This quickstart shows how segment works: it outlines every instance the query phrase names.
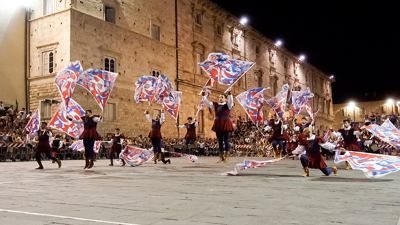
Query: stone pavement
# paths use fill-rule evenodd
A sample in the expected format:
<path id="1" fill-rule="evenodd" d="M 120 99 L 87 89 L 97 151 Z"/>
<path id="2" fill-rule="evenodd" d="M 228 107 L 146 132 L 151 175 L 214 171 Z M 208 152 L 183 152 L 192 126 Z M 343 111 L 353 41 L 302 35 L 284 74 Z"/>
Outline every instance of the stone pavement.
<path id="1" fill-rule="evenodd" d="M 153 164 L 149 163 L 138 167 L 108 167 L 108 161 L 103 160 L 97 161 L 95 167 L 89 171 L 82 170 L 83 161 L 63 161 L 63 167 L 59 169 L 48 161 L 44 162 L 45 170 L 41 171 L 34 170 L 36 162 L 14 162 L 0 163 L 0 225 L 48 225 L 71 224 L 75 225 L 110 224 L 168 225 L 233 224 L 280 224 L 323 225 L 328 224 L 363 225 L 369 224 L 380 225 L 397 225 L 400 214 L 400 173 L 389 175 L 380 179 L 366 179 L 362 172 L 339 170 L 339 177 L 323 177 L 319 170 L 311 170 L 310 178 L 303 178 L 299 161 L 286 159 L 264 168 L 249 169 L 240 176 L 222 176 L 221 173 L 231 170 L 234 163 L 240 162 L 244 158 L 233 158 L 226 164 L 216 164 L 216 158 L 199 158 L 199 164 L 194 164 L 183 158 L 173 158 L 171 165 Z"/>

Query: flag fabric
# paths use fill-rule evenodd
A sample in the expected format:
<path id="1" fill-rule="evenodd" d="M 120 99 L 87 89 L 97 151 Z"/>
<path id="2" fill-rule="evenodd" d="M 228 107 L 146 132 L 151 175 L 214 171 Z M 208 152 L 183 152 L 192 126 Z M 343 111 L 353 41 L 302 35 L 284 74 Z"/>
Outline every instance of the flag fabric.
<path id="1" fill-rule="evenodd" d="M 236 98 L 239 103 L 243 108 L 253 123 L 257 125 L 259 122 L 263 122 L 264 121 L 262 108 L 263 108 L 265 100 L 263 93 L 267 88 L 255 88 L 248 90 L 239 94 Z"/>
<path id="2" fill-rule="evenodd" d="M 37 132 L 40 128 L 40 114 L 38 108 L 32 115 L 29 120 L 26 126 L 25 125 L 25 129 L 28 134 L 32 134 Z"/>
<path id="3" fill-rule="evenodd" d="M 163 99 L 162 106 L 164 111 L 168 113 L 169 113 L 176 121 L 179 113 L 179 108 L 180 108 L 182 92 L 176 91 L 171 91 L 168 96 Z"/>
<path id="4" fill-rule="evenodd" d="M 232 59 L 227 55 L 223 53 L 210 53 L 205 61 L 200 63 L 199 65 L 201 68 L 208 76 L 211 80 L 211 86 L 216 82 L 222 85 L 232 85 L 238 81 L 246 72 L 250 70 L 255 63 L 254 62 L 244 61 Z"/>
<path id="5" fill-rule="evenodd" d="M 193 163 L 194 163 L 198 161 L 198 157 L 195 155 L 186 154 L 175 152 L 169 152 L 172 156 L 177 157 L 183 157 L 189 160 Z"/>
<path id="6" fill-rule="evenodd" d="M 286 84 L 282 86 L 282 90 L 274 97 L 270 98 L 271 99 L 266 100 L 266 102 L 274 111 L 277 116 L 282 119 L 285 112 L 286 105 L 289 88 L 289 86 L 290 85 Z"/>
<path id="7" fill-rule="evenodd" d="M 268 165 L 269 164 L 280 161 L 286 157 L 287 156 L 275 159 L 263 161 L 251 160 L 245 160 L 241 163 L 236 164 L 233 170 L 234 171 L 227 172 L 223 174 L 225 175 L 234 175 L 232 176 L 238 175 L 242 171 L 251 168 L 255 168 L 264 167 Z"/>
<path id="8" fill-rule="evenodd" d="M 83 142 L 83 140 L 78 140 L 74 142 L 73 142 L 70 147 L 73 151 L 84 152 L 85 150 Z M 94 143 L 93 149 L 95 153 L 99 153 L 99 152 L 101 145 L 102 141 L 95 141 L 95 145 Z"/>
<path id="9" fill-rule="evenodd" d="M 355 170 L 359 170 L 363 171 L 365 176 L 369 178 L 379 178 L 398 171 L 400 170 L 400 157 L 394 156 L 366 153 L 362 152 L 346 151 L 344 155 L 340 155 L 339 151 L 336 151 L 335 159 L 334 161 L 336 164 L 342 162 L 347 161 L 351 167 Z"/>
<path id="10" fill-rule="evenodd" d="M 308 87 L 306 90 L 302 91 L 291 91 L 292 98 L 291 96 L 292 102 L 292 108 L 294 116 L 298 115 L 303 107 L 305 107 L 305 106 L 308 102 L 314 95 L 310 90 Z"/>
<path id="11" fill-rule="evenodd" d="M 311 101 L 309 101 L 305 104 L 305 108 L 307 112 L 310 116 L 310 118 L 313 120 L 311 121 L 315 121 L 315 119 L 317 115 L 319 110 L 318 110 L 315 112 L 314 112 L 312 107 L 311 105 Z"/>
<path id="12" fill-rule="evenodd" d="M 134 167 L 134 166 L 138 166 L 144 163 L 153 159 L 154 155 L 153 151 L 145 149 L 130 145 L 127 145 L 124 149 L 119 155 L 120 159 L 124 160 L 127 164 Z"/>
<path id="13" fill-rule="evenodd" d="M 63 105 L 67 108 L 69 107 L 69 103 L 76 86 L 76 82 L 79 76 L 82 71 L 82 67 L 79 61 L 74 61 L 76 62 L 73 62 L 68 66 L 64 69 L 59 72 L 55 78 L 55 83 L 61 96 L 61 98 L 64 104 Z"/>
<path id="14" fill-rule="evenodd" d="M 151 76 L 141 76 L 135 83 L 136 89 L 135 87 L 134 99 L 136 103 L 138 103 L 144 101 L 152 102 L 155 98 L 156 91 L 157 85 L 157 77 Z"/>
<path id="15" fill-rule="evenodd" d="M 171 82 L 166 75 L 161 74 L 158 78 L 157 80 L 156 89 L 154 96 L 156 102 L 160 104 L 162 103 L 164 98 L 169 96 L 170 92 L 174 90 Z"/>
<path id="16" fill-rule="evenodd" d="M 204 103 L 203 98 L 198 105 L 197 107 L 196 118 L 198 117 L 199 112 L 203 110 L 205 106 L 205 101 Z M 206 97 L 208 97 L 211 93 L 211 92 L 208 88 L 204 87 L 202 92 L 204 92 Z"/>
<path id="17" fill-rule="evenodd" d="M 84 88 L 92 94 L 102 111 L 106 105 L 107 101 L 110 96 L 112 90 L 118 74 L 111 72 L 103 70 L 95 69 L 88 69 L 81 73 L 79 77 L 76 82 L 76 83 Z"/>
<path id="18" fill-rule="evenodd" d="M 83 108 L 75 101 L 72 99 L 70 99 L 70 105 L 67 110 L 63 103 L 60 106 L 50 121 L 48 125 L 50 127 L 58 130 L 61 131 L 74 138 L 79 138 L 80 134 L 82 133 L 84 128 L 82 123 L 75 123 L 67 119 L 67 115 L 75 120 L 81 120 L 81 117 L 84 116 L 85 112 Z"/>
<path id="19" fill-rule="evenodd" d="M 380 126 L 376 124 L 371 124 L 365 127 L 367 130 L 384 142 L 385 142 L 389 144 L 398 149 L 400 149 L 400 131 L 391 123 L 389 119 L 388 119 Z"/>

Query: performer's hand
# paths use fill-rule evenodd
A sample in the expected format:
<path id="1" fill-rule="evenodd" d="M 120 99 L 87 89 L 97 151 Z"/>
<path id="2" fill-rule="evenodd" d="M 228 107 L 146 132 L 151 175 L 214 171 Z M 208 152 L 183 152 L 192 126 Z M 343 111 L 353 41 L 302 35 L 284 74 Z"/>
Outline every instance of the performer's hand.
<path id="1" fill-rule="evenodd" d="M 228 91 L 227 93 L 228 95 L 232 95 L 231 91 Z"/>
<path id="2" fill-rule="evenodd" d="M 146 109 L 145 112 L 145 114 L 148 114 L 149 113 Z"/>
<path id="3" fill-rule="evenodd" d="M 205 96 L 206 94 L 203 90 L 201 93 L 202 96 Z"/>

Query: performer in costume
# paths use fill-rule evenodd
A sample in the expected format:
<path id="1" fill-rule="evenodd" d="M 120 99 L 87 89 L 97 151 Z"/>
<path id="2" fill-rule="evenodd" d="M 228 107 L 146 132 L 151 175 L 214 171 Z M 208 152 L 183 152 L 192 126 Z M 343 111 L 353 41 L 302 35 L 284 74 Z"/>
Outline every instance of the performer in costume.
<path id="1" fill-rule="evenodd" d="M 272 134 L 270 138 L 269 137 L 269 142 L 272 144 L 273 148 L 274 158 L 278 158 L 282 157 L 283 144 L 284 139 L 282 127 L 282 122 L 280 119 L 276 119 L 274 114 L 272 119 L 269 121 L 269 125 L 271 128 Z"/>
<path id="2" fill-rule="evenodd" d="M 165 115 L 163 111 L 161 112 L 161 116 L 157 114 L 155 118 L 153 120 L 146 109 L 145 113 L 145 116 L 147 120 L 151 123 L 151 131 L 150 131 L 148 136 L 151 140 L 152 146 L 153 146 L 154 156 L 154 163 L 156 164 L 158 160 L 161 160 L 164 164 L 169 163 L 170 165 L 171 161 L 170 159 L 166 160 L 165 161 L 165 156 L 163 152 L 161 150 L 161 139 L 162 141 L 161 128 L 162 125 L 165 121 Z"/>
<path id="3" fill-rule="evenodd" d="M 205 92 L 202 92 L 203 100 L 210 109 L 214 111 L 215 115 L 214 123 L 212 129 L 216 134 L 218 140 L 219 148 L 219 154 L 220 160 L 217 162 L 224 162 L 227 160 L 228 154 L 230 147 L 229 139 L 230 133 L 234 131 L 233 125 L 230 119 L 230 113 L 234 103 L 233 98 L 230 91 L 228 94 L 220 94 L 218 102 L 212 102 L 207 99 Z"/>
<path id="4" fill-rule="evenodd" d="M 307 153 L 300 156 L 300 160 L 304 170 L 304 175 L 302 176 L 308 177 L 309 175 L 309 169 L 311 168 L 316 169 L 320 169 L 323 174 L 327 176 L 331 175 L 333 172 L 336 176 L 337 174 L 337 169 L 335 166 L 331 167 L 328 167 L 325 162 L 321 155 L 319 143 L 320 143 L 320 139 L 316 136 L 311 134 L 310 128 L 306 128 L 299 136 L 299 145 L 301 145 L 305 146 L 306 152 Z"/>
<path id="5" fill-rule="evenodd" d="M 196 139 L 196 128 L 198 125 L 198 123 L 195 119 L 194 122 L 192 117 L 188 117 L 187 119 L 187 123 L 186 123 L 182 125 L 176 125 L 180 128 L 186 128 L 187 130 L 185 137 L 184 136 L 185 141 L 185 145 L 190 145 L 195 143 Z"/>
<path id="6" fill-rule="evenodd" d="M 113 166 L 113 162 L 115 154 L 115 153 L 117 154 L 117 158 L 119 158 L 119 156 L 122 150 L 123 144 L 125 138 L 123 134 L 120 133 L 120 129 L 116 127 L 115 132 L 115 133 L 110 141 L 112 145 L 110 153 L 110 162 L 109 166 Z M 121 159 L 119 160 L 122 160 L 122 166 L 124 166 L 125 165 L 125 161 Z"/>
<path id="7" fill-rule="evenodd" d="M 357 142 L 356 132 L 352 126 L 351 127 L 351 123 L 350 119 L 347 119 L 343 120 L 343 128 L 338 130 L 341 133 L 343 141 L 341 147 L 349 151 L 358 151 L 361 149 L 360 148 Z M 352 169 L 351 168 L 348 162 L 346 160 L 346 170 Z"/>
<path id="8" fill-rule="evenodd" d="M 52 136 L 52 135 L 51 131 L 47 129 L 47 124 L 46 122 L 42 122 L 39 130 L 37 134 L 36 140 L 37 144 L 35 152 L 35 158 L 39 166 L 39 167 L 35 169 L 42 169 L 44 168 L 41 161 L 41 153 L 45 153 L 48 158 L 58 163 L 58 168 L 62 167 L 61 166 L 61 160 L 57 159 L 51 155 L 51 149 L 49 141 Z"/>
<path id="9" fill-rule="evenodd" d="M 80 136 L 80 137 L 83 141 L 84 146 L 85 150 L 85 165 L 84 169 L 89 169 L 93 167 L 94 165 L 95 154 L 94 149 L 94 145 L 96 140 L 100 140 L 101 138 L 96 129 L 97 129 L 97 124 L 102 121 L 102 116 L 96 115 L 92 115 L 92 111 L 90 110 L 86 110 L 85 115 L 86 116 L 81 117 L 81 121 L 73 120 L 72 118 L 68 118 L 69 120 L 74 122 L 77 123 L 83 123 L 84 125 L 84 130 Z"/>

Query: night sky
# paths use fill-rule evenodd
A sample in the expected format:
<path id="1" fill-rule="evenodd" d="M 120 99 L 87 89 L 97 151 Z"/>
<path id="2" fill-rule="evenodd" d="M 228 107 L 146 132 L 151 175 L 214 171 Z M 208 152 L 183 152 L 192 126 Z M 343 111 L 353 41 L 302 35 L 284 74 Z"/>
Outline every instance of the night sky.
<path id="1" fill-rule="evenodd" d="M 245 15 L 249 18 L 249 25 L 258 30 L 272 40 L 279 38 L 284 39 L 284 47 L 295 54 L 303 53 L 307 54 L 307 61 L 327 74 L 334 74 L 337 80 L 333 84 L 334 104 L 352 100 L 360 101 L 382 99 L 389 97 L 400 99 L 400 93 L 399 89 L 400 83 L 400 13 L 395 5 L 395 1 L 358 1 L 358 5 L 352 1 L 336 0 L 303 1 L 283 0 L 274 1 L 238 0 L 211 0 L 237 17 Z"/>

